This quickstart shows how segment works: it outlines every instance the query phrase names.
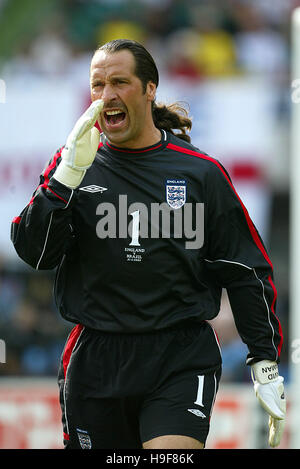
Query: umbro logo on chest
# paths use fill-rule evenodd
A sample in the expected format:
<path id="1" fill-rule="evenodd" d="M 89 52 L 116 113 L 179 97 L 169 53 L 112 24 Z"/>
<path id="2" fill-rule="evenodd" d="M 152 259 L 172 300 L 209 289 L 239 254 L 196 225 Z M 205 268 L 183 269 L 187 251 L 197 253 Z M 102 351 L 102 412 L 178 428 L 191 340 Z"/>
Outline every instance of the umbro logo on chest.
<path id="1" fill-rule="evenodd" d="M 78 190 L 80 190 L 92 193 L 98 193 L 98 192 L 102 193 L 107 190 L 109 189 L 107 188 L 96 185 L 87 185 L 89 186 L 82 187 Z"/>

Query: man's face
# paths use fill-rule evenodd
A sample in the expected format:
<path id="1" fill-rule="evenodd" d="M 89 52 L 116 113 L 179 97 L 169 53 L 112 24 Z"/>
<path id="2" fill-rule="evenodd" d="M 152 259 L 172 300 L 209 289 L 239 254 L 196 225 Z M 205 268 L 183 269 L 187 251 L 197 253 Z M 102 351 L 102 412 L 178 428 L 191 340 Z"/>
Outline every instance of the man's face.
<path id="1" fill-rule="evenodd" d="M 155 96 L 155 92 L 156 88 L 154 83 L 149 82 L 145 93 L 144 94 L 141 81 L 135 74 L 135 59 L 131 52 L 127 50 L 123 50 L 111 54 L 101 51 L 96 52 L 91 64 L 90 76 L 91 100 L 102 99 L 105 103 L 102 111 L 98 120 L 100 127 L 110 142 L 120 147 L 135 148 L 142 147 L 149 128 L 150 119 L 152 119 L 151 108 L 151 103 Z"/>

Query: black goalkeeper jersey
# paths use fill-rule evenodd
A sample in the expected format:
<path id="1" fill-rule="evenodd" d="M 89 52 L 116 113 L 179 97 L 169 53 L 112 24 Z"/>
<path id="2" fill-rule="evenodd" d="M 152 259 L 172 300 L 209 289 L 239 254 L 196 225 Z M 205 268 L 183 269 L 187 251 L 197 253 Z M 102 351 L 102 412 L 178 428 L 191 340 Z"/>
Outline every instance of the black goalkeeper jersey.
<path id="1" fill-rule="evenodd" d="M 118 149 L 105 140 L 100 143 L 96 157 L 79 187 L 74 191 L 64 186 L 52 177 L 61 159 L 61 148 L 51 159 L 41 175 L 40 182 L 29 203 L 12 223 L 11 238 L 18 255 L 36 270 L 56 268 L 55 297 L 57 306 L 62 316 L 69 321 L 102 331 L 128 333 L 153 331 L 180 324 L 183 320 L 200 321 L 214 319 L 219 312 L 222 287 L 227 290 L 236 325 L 241 338 L 249 348 L 247 363 L 260 359 L 279 360 L 282 338 L 280 323 L 275 313 L 276 291 L 273 281 L 273 267 L 262 241 L 234 187 L 228 174 L 220 162 L 168 132 L 162 131 L 162 140 L 155 145 L 138 150 Z"/>

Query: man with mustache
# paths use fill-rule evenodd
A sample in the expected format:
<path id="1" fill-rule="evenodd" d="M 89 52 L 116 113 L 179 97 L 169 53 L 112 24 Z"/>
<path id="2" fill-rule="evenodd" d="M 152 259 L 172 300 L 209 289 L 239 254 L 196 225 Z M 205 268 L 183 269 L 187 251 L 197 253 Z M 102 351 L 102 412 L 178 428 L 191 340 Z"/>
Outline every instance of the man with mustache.
<path id="1" fill-rule="evenodd" d="M 282 434 L 285 414 L 283 379 L 278 372 L 282 340 L 281 326 L 275 313 L 276 291 L 273 280 L 273 267 L 263 243 L 234 187 L 228 174 L 220 162 L 197 149 L 190 142 L 191 119 L 180 105 L 158 105 L 155 100 L 159 77 L 154 60 L 143 46 L 131 40 L 115 40 L 100 47 L 92 58 L 90 72 L 91 106 L 77 122 L 66 143 L 53 157 L 43 172 L 40 184 L 28 205 L 12 224 L 12 241 L 20 257 L 36 269 L 56 269 L 55 296 L 58 308 L 64 318 L 76 324 L 69 335 L 62 356 L 59 381 L 65 448 L 86 448 L 199 449 L 205 447 L 212 412 L 221 376 L 221 352 L 215 332 L 207 321 L 216 317 L 219 311 L 222 288 L 226 287 L 237 329 L 250 350 L 245 362 L 251 367 L 256 396 L 270 415 L 270 446 L 278 446 Z M 185 228 L 190 222 L 203 234 L 203 242 L 189 245 Z M 153 220 L 153 204 L 159 204 L 161 219 Z M 204 217 L 195 218 L 204 209 Z M 130 207 L 124 206 L 125 195 Z"/>

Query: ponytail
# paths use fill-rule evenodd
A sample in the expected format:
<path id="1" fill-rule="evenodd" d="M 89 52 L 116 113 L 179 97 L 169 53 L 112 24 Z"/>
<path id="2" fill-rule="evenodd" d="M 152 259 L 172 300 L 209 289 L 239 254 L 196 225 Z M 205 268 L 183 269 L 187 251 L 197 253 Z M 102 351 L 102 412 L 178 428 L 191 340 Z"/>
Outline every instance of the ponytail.
<path id="1" fill-rule="evenodd" d="M 180 104 L 176 102 L 169 105 L 163 104 L 156 104 L 155 101 L 152 105 L 152 110 L 153 120 L 156 127 L 170 132 L 180 138 L 188 142 L 191 142 L 191 137 L 186 133 L 191 130 L 192 126 L 192 121 L 188 114 L 187 110 Z M 181 132 L 174 132 L 174 130 L 178 130 Z"/>

